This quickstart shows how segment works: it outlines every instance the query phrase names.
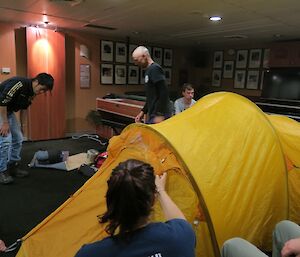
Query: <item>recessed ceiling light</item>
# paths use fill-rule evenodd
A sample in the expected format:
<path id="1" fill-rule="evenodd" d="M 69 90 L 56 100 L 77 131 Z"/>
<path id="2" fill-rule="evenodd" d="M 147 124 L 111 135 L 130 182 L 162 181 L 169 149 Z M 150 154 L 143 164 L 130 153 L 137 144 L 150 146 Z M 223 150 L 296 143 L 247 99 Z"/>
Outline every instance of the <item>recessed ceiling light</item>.
<path id="1" fill-rule="evenodd" d="M 222 18 L 219 16 L 211 16 L 209 19 L 209 20 L 214 21 L 220 21 Z"/>

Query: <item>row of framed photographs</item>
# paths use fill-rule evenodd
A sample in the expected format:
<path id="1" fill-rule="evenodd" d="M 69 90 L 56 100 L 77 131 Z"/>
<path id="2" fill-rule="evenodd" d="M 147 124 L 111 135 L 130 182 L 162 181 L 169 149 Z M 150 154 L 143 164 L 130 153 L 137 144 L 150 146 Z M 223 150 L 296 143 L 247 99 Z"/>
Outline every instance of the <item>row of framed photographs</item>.
<path id="1" fill-rule="evenodd" d="M 235 61 L 236 63 L 236 68 L 240 69 L 251 68 L 260 68 L 262 64 L 263 69 L 264 68 L 269 68 L 269 61 L 270 49 L 244 49 L 240 50 L 236 50 L 236 57 Z M 215 51 L 214 54 L 213 64 L 213 68 L 222 68 L 224 63 L 224 65 L 225 65 L 227 61 L 223 61 L 223 51 Z"/>
<path id="2" fill-rule="evenodd" d="M 233 87 L 239 89 L 254 89 L 252 90 L 262 89 L 263 83 L 264 71 L 260 72 L 260 70 L 235 70 Z M 222 70 L 213 70 L 212 75 L 212 86 L 216 87 L 220 87 L 221 86 L 222 76 Z"/>
<path id="3" fill-rule="evenodd" d="M 131 44 L 127 45 L 126 43 L 122 42 L 116 42 L 105 40 L 101 40 L 101 56 L 100 60 L 103 62 L 113 62 L 117 63 L 134 64 L 131 56 L 133 51 L 139 45 Z M 161 65 L 168 67 L 172 66 L 173 57 L 173 53 L 172 49 L 166 49 L 159 47 L 155 47 L 147 46 L 148 50 L 154 61 Z"/>
<path id="4" fill-rule="evenodd" d="M 126 85 L 124 84 L 135 85 L 144 84 L 144 74 L 145 70 L 141 69 L 137 66 L 133 65 L 111 64 L 107 63 L 102 63 L 100 67 L 100 83 L 102 84 L 113 85 L 113 84 L 118 85 Z M 172 70 L 171 68 L 163 68 L 165 73 L 166 81 L 166 82 L 169 86 L 171 84 Z"/>

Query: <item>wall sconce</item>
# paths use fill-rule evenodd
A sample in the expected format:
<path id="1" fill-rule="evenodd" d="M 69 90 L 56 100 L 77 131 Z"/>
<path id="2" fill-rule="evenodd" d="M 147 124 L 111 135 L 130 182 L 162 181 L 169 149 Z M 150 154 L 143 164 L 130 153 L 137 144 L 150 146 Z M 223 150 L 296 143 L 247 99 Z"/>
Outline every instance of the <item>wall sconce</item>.
<path id="1" fill-rule="evenodd" d="M 89 50 L 86 45 L 82 44 L 80 46 L 80 55 L 81 57 L 85 57 L 85 58 L 89 59 Z"/>

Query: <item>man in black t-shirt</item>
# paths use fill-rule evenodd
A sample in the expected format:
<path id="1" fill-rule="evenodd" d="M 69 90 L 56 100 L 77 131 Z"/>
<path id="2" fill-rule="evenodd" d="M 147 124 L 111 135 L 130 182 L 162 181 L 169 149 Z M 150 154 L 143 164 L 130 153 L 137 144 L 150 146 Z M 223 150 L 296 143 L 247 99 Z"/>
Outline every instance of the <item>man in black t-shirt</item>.
<path id="1" fill-rule="evenodd" d="M 159 64 L 155 63 L 151 57 L 147 48 L 143 46 L 139 46 L 133 51 L 132 56 L 135 64 L 146 70 L 145 71 L 146 100 L 145 105 L 139 114 L 135 117 L 135 122 L 140 122 L 145 114 L 147 114 L 146 123 L 158 123 L 170 117 L 172 113 L 168 91 L 166 83 L 166 79 L 163 70 Z"/>

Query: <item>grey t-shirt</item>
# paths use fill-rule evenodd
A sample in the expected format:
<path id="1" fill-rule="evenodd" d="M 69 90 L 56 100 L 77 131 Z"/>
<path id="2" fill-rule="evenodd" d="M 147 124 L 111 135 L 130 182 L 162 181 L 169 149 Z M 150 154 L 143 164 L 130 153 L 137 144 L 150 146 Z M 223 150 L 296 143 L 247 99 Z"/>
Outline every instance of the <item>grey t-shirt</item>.
<path id="1" fill-rule="evenodd" d="M 177 114 L 187 109 L 192 106 L 192 105 L 196 103 L 196 102 L 193 98 L 190 105 L 186 105 L 184 101 L 184 100 L 183 96 L 182 98 L 177 99 L 174 104 L 175 114 Z"/>

